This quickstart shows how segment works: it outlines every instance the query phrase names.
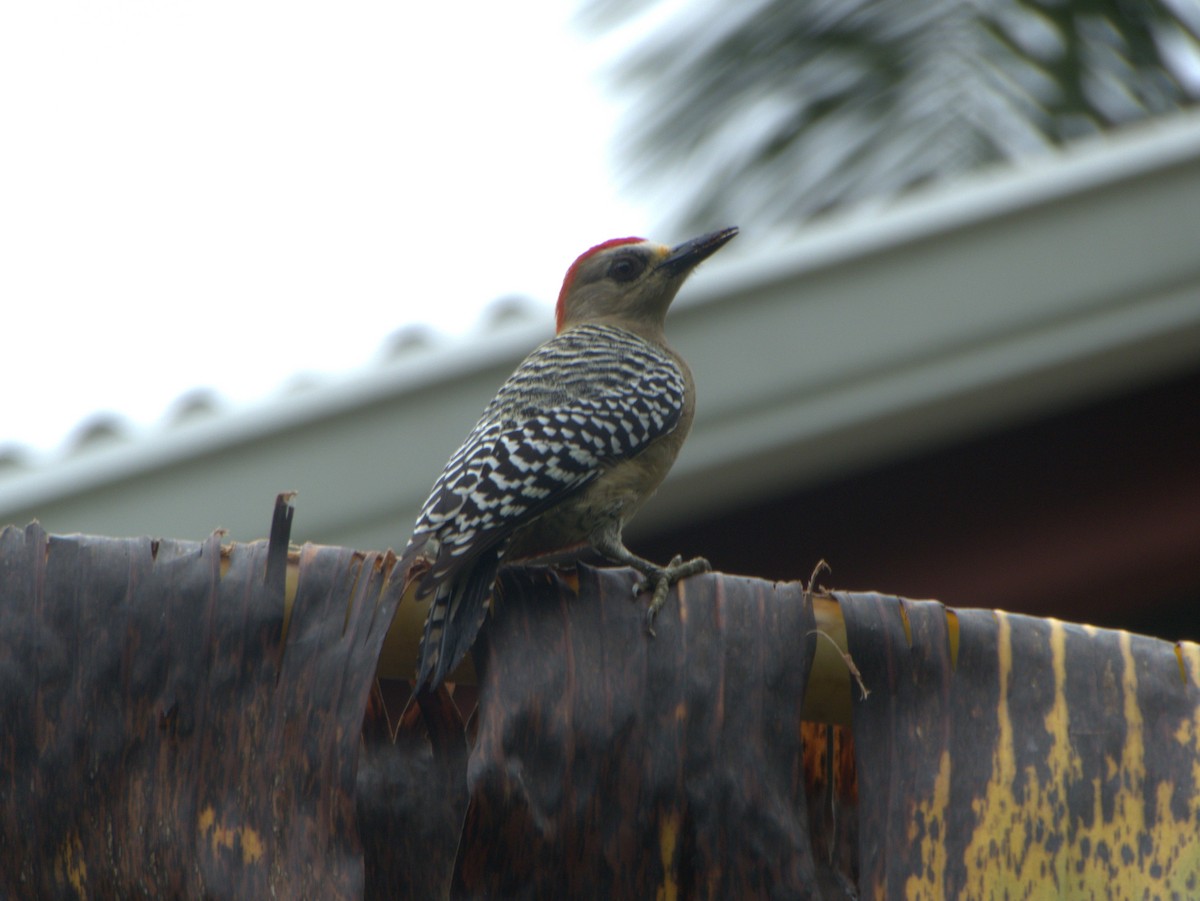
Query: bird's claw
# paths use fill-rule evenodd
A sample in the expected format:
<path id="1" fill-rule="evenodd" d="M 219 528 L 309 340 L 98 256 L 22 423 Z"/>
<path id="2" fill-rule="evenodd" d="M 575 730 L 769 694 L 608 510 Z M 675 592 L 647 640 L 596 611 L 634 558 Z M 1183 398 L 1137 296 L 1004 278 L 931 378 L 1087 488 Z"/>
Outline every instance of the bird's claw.
<path id="1" fill-rule="evenodd" d="M 664 605 L 671 586 L 681 579 L 711 570 L 708 560 L 698 557 L 684 563 L 681 555 L 676 555 L 665 568 L 659 568 L 644 574 L 643 579 L 634 583 L 633 590 L 635 597 L 652 587 L 652 596 L 645 615 L 645 629 L 652 638 L 656 635 L 653 625 L 659 611 Z"/>
<path id="2" fill-rule="evenodd" d="M 657 637 L 653 625 L 658 613 L 664 604 L 670 588 L 671 582 L 666 571 L 661 574 L 655 581 L 653 594 L 645 615 L 645 628 L 650 637 Z"/>

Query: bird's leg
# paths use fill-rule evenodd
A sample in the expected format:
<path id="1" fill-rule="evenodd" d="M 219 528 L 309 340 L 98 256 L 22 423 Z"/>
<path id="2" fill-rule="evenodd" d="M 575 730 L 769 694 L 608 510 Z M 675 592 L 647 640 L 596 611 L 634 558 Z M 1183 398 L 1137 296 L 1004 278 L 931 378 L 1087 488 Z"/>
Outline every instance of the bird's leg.
<path id="1" fill-rule="evenodd" d="M 681 555 L 676 555 L 667 566 L 663 567 L 634 554 L 625 547 L 618 530 L 607 527 L 593 535 L 590 543 L 597 552 L 614 562 L 630 566 L 642 574 L 643 580 L 634 586 L 635 597 L 643 591 L 652 588 L 653 593 L 646 615 L 646 627 L 649 634 L 654 635 L 653 622 L 664 603 L 671 585 L 683 578 L 710 571 L 712 567 L 705 558 L 699 557 L 683 562 Z"/>

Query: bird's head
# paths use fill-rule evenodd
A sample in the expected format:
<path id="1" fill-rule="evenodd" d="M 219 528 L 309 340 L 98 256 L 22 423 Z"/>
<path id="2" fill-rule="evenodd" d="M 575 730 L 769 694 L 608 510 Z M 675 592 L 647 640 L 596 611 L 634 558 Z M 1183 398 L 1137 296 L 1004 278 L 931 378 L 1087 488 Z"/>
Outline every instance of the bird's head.
<path id="1" fill-rule="evenodd" d="M 559 295 L 556 310 L 557 332 L 581 323 L 602 322 L 619 325 L 654 336 L 661 333 L 667 310 L 683 282 L 699 263 L 717 251 L 739 232 L 735 226 L 698 237 L 672 248 L 635 237 L 613 239 L 594 246 L 577 258 L 568 270 Z"/>

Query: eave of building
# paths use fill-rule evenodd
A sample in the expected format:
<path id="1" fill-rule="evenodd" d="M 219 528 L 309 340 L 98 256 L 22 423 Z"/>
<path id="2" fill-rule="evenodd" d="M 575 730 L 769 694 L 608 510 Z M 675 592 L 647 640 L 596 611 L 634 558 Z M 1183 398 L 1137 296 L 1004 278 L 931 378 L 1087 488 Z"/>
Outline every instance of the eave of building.
<path id="1" fill-rule="evenodd" d="M 1016 170 L 996 171 L 815 227 L 790 242 L 767 242 L 744 230 L 740 258 L 707 264 L 681 297 L 667 327 L 672 341 L 693 366 L 700 398 L 695 427 L 671 476 L 635 525 L 643 532 L 729 509 L 769 495 L 1160 378 L 1200 363 L 1200 115 L 1187 115 L 1134 129 Z M 550 333 L 548 325 L 517 325 L 483 338 L 431 349 L 247 409 L 192 422 L 0 478 L 0 523 L 40 519 L 50 530 L 199 538 L 219 526 L 241 541 L 262 536 L 276 491 L 298 490 L 297 538 L 367 548 L 402 545 L 416 510 L 442 464 L 519 358 Z"/>

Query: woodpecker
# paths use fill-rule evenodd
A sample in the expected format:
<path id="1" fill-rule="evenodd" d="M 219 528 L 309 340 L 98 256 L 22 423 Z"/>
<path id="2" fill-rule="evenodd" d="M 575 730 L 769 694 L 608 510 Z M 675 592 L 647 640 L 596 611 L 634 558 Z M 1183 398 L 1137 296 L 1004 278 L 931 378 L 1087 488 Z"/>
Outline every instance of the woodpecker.
<path id="1" fill-rule="evenodd" d="M 416 686 L 435 688 L 464 658 L 484 620 L 499 565 L 587 546 L 611 562 L 635 568 L 644 578 L 634 591 L 650 590 L 648 629 L 673 582 L 710 569 L 703 557 L 660 566 L 628 551 L 621 538 L 624 526 L 664 479 L 691 427 L 695 406 L 694 382 L 687 364 L 666 342 L 663 328 L 667 310 L 689 273 L 739 233 L 735 226 L 698 237 L 672 248 L 637 238 L 615 238 L 588 249 L 568 268 L 556 305 L 556 335 L 531 353 L 506 381 L 434 484 L 399 563 L 401 576 L 418 582 L 417 599 L 434 595 L 421 640 Z"/>

